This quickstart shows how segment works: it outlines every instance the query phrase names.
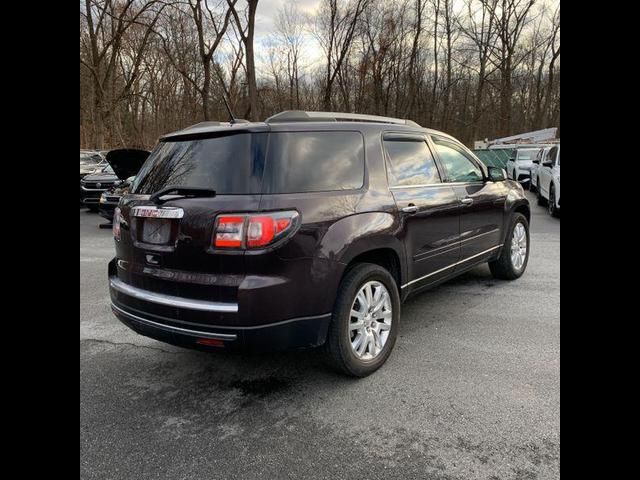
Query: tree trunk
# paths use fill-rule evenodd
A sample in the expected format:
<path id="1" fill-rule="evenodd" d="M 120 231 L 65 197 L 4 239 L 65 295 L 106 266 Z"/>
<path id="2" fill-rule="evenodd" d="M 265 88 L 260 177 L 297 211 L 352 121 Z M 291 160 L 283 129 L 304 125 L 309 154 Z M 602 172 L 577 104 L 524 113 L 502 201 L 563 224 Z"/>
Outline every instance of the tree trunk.
<path id="1" fill-rule="evenodd" d="M 245 43 L 245 47 L 247 55 L 247 63 L 248 89 L 251 112 L 250 119 L 254 121 L 259 121 L 259 115 L 257 101 L 257 89 L 255 69 L 254 50 L 254 40 L 255 18 L 258 0 L 248 0 L 249 7 L 247 36 Z"/>

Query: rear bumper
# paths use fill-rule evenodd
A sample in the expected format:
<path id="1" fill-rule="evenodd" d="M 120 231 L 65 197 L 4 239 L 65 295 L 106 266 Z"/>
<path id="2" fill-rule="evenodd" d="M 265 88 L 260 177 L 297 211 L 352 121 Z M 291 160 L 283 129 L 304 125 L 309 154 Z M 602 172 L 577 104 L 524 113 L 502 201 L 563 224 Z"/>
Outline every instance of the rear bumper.
<path id="1" fill-rule="evenodd" d="M 248 327 L 235 327 L 208 325 L 195 325 L 135 310 L 120 303 L 114 296 L 112 286 L 112 311 L 121 322 L 139 334 L 177 346 L 201 350 L 224 350 L 269 351 L 319 346 L 325 342 L 331 314 L 310 317 L 296 318 L 273 324 Z"/>
<path id="2" fill-rule="evenodd" d="M 169 289 L 167 282 L 162 284 L 162 289 L 146 275 L 132 282 L 114 259 L 109 264 L 109 286 L 113 313 L 126 325 L 140 334 L 175 345 L 199 349 L 236 349 L 258 351 L 313 347 L 321 345 L 325 342 L 331 317 L 330 308 L 324 308 L 310 301 L 308 287 L 300 282 L 277 284 L 267 281 L 256 282 L 255 278 L 247 277 L 241 282 L 236 295 L 220 295 L 221 287 L 214 285 L 204 287 L 199 296 L 193 295 L 192 285 L 176 285 L 176 289 Z M 211 339 L 222 345 L 202 346 L 203 339 Z M 310 305 L 316 305 L 305 310 Z"/>

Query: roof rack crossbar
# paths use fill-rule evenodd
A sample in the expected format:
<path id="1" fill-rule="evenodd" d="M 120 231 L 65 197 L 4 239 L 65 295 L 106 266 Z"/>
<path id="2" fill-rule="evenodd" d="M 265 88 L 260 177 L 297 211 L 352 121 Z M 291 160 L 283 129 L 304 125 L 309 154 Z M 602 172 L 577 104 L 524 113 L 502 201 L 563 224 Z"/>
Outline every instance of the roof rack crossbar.
<path id="1" fill-rule="evenodd" d="M 318 121 L 354 121 L 378 123 L 385 123 L 403 125 L 408 125 L 420 127 L 415 121 L 384 116 L 361 114 L 337 112 L 306 111 L 298 110 L 290 110 L 281 112 L 270 117 L 264 121 L 268 123 Z"/>

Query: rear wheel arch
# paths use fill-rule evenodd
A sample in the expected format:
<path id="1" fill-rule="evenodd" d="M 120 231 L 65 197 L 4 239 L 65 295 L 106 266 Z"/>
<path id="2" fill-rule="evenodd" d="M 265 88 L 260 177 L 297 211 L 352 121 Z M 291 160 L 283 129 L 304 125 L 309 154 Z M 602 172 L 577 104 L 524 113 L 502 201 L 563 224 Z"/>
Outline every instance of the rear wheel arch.
<path id="1" fill-rule="evenodd" d="M 400 256 L 395 249 L 388 247 L 376 248 L 364 251 L 352 257 L 347 264 L 343 273 L 343 278 L 352 269 L 357 265 L 363 263 L 369 263 L 379 265 L 390 273 L 396 282 L 399 293 L 401 290 L 402 279 L 404 274 Z"/>
<path id="2" fill-rule="evenodd" d="M 358 256 L 358 261 L 364 261 L 396 269 L 399 281 L 405 280 L 406 270 L 404 255 L 404 243 L 397 237 L 398 225 L 398 217 L 390 212 L 382 212 L 378 211 L 359 213 L 342 218 L 331 225 L 320 241 L 317 257 L 336 262 L 347 268 Z"/>

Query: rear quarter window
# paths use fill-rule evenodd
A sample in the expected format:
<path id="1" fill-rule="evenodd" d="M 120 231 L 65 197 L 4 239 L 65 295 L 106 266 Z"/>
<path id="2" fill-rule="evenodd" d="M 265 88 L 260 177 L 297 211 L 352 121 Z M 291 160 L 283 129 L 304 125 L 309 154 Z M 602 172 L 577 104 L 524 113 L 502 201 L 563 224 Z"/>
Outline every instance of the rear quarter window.
<path id="1" fill-rule="evenodd" d="M 321 132 L 272 132 L 270 135 L 263 182 L 263 192 L 275 194 L 349 190 L 362 188 L 364 180 L 364 140 L 361 132 L 349 131 Z"/>

